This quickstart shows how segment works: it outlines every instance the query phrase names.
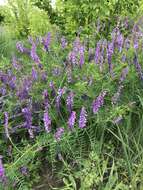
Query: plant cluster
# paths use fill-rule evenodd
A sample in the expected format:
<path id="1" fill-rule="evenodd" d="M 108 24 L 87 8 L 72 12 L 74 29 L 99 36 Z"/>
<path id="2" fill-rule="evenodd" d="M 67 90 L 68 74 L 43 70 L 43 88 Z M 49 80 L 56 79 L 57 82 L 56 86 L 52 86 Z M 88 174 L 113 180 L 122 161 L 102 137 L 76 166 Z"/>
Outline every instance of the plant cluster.
<path id="1" fill-rule="evenodd" d="M 79 175 L 72 176 L 74 187 L 65 187 L 65 189 L 76 189 L 80 180 L 80 189 L 87 189 L 97 188 L 102 189 L 131 189 L 142 188 L 142 167 L 139 167 L 143 161 L 142 140 L 142 124 L 143 120 L 142 113 L 143 105 L 142 90 L 143 80 L 142 61 L 143 33 L 138 24 L 130 25 L 127 19 L 122 22 L 118 22 L 116 26 L 110 34 L 109 39 L 101 38 L 97 40 L 90 39 L 91 43 L 87 42 L 87 40 L 78 36 L 72 43 L 58 33 L 54 35 L 50 32 L 44 36 L 30 37 L 25 41 L 18 41 L 16 44 L 17 51 L 11 60 L 3 58 L 1 63 L 0 80 L 1 85 L 0 89 L 1 111 L 1 135 L 0 164 L 0 175 L 1 185 L 10 189 L 26 189 L 31 188 L 39 179 L 41 165 L 47 161 L 54 168 L 57 162 L 67 163 L 75 168 L 81 166 L 78 162 L 79 158 L 84 159 L 89 155 L 89 163 L 85 164 L 85 169 L 80 169 Z M 89 167 L 89 171 L 85 170 Z"/>

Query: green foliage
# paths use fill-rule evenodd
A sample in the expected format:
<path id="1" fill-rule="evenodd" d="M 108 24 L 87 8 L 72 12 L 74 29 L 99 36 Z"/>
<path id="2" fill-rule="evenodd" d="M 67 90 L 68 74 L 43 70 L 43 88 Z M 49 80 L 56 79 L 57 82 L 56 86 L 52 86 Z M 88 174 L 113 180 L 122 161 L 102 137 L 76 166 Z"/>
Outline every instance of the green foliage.
<path id="1" fill-rule="evenodd" d="M 16 27 L 17 36 L 18 35 L 19 35 L 23 37 L 28 35 L 29 33 L 29 13 L 31 9 L 31 5 L 29 0 L 19 1 L 21 0 L 16 0 L 12 1 L 10 0 L 8 1 L 10 10 L 12 15 L 11 22 L 15 23 L 13 24 L 13 28 Z"/>
<path id="2" fill-rule="evenodd" d="M 95 151 L 93 151 L 89 153 L 89 158 L 78 160 L 79 166 L 79 168 L 74 171 L 73 170 L 71 166 L 64 162 L 64 168 L 63 173 L 60 174 L 65 178 L 63 180 L 65 185 L 66 186 L 61 189 L 66 190 L 74 190 L 78 189 L 83 190 L 95 189 L 110 190 L 114 189 L 115 190 L 128 190 L 128 186 L 122 182 L 121 183 L 117 173 L 117 169 L 115 164 L 113 160 L 109 162 L 109 158 L 105 159 L 106 158 L 102 159 Z M 110 177 L 106 178 L 107 174 Z"/>
<path id="3" fill-rule="evenodd" d="M 43 162 L 48 162 L 51 167 L 59 173 L 58 177 L 63 179 L 64 185 L 63 189 L 67 189 L 72 190 L 77 189 L 86 190 L 94 188 L 104 190 L 129 190 L 129 185 L 135 189 L 142 186 L 142 170 L 143 152 L 142 147 L 143 143 L 142 128 L 143 121 L 142 112 L 143 107 L 142 92 L 142 82 L 138 77 L 134 64 L 130 63 L 129 72 L 126 78 L 123 82 L 124 90 L 118 103 L 114 105 L 111 104 L 111 99 L 117 90 L 122 71 L 128 64 L 122 61 L 122 55 L 125 53 L 128 59 L 132 61 L 135 51 L 132 46 L 132 44 L 128 52 L 124 47 L 121 53 L 116 49 L 112 60 L 114 64 L 113 71 L 115 76 L 111 76 L 108 70 L 108 65 L 104 64 L 102 72 L 100 72 L 99 65 L 88 61 L 88 49 L 85 50 L 85 63 L 82 68 L 75 66 L 72 70 L 73 83 L 68 83 L 67 79 L 67 75 L 70 68 L 63 68 L 63 62 L 73 47 L 70 43 L 65 49 L 61 50 L 60 39 L 55 39 L 55 35 L 52 35 L 52 41 L 49 52 L 43 51 L 43 46 L 40 41 L 37 45 L 37 51 L 44 69 L 42 70 L 34 63 L 28 55 L 21 55 L 17 53 L 17 56 L 21 56 L 22 68 L 20 72 L 11 67 L 8 59 L 3 58 L 0 68 L 4 71 L 11 69 L 13 73 L 17 76 L 18 82 L 31 75 L 31 68 L 35 67 L 38 73 L 38 79 L 33 85 L 30 91 L 30 95 L 32 103 L 39 103 L 41 106 L 43 101 L 42 93 L 48 86 L 50 81 L 54 81 L 56 93 L 59 87 L 66 87 L 75 93 L 74 102 L 74 109 L 77 113 L 77 121 L 79 118 L 81 106 L 85 106 L 88 112 L 88 119 L 87 128 L 80 130 L 77 122 L 73 131 L 69 131 L 67 124 L 68 116 L 67 110 L 65 105 L 67 94 L 63 95 L 62 100 L 62 110 L 60 116 L 57 112 L 54 105 L 55 99 L 48 88 L 49 92 L 50 106 L 49 113 L 52 120 L 52 132 L 48 134 L 44 132 L 43 115 L 44 112 L 43 107 L 38 111 L 33 113 L 33 125 L 38 126 L 41 131 L 34 140 L 30 140 L 23 128 L 18 129 L 17 134 L 12 134 L 10 139 L 8 139 L 6 145 L 3 139 L 0 146 L 5 147 L 2 151 L 2 155 L 6 154 L 5 164 L 6 172 L 9 182 L 10 187 L 16 181 L 16 189 L 32 188 L 34 184 L 38 182 L 39 178 L 38 172 Z M 22 102 L 17 99 L 16 91 L 12 92 L 8 89 L 8 97 L 2 97 L 3 105 L 1 115 L 1 121 L 3 121 L 3 111 L 7 110 L 12 118 L 15 109 L 21 110 L 27 103 L 26 101 Z M 105 104 L 96 115 L 93 115 L 91 108 L 92 103 L 102 90 L 107 90 L 107 95 L 105 99 Z M 59 142 L 55 141 L 54 134 L 58 126 L 63 126 L 66 131 Z M 21 115 L 9 120 L 9 129 L 22 123 L 23 119 Z M 20 166 L 27 166 L 30 172 L 29 177 L 23 176 L 19 171 Z M 40 77 L 43 70 L 47 73 L 48 77 L 47 81 L 42 81 Z M 13 148 L 12 157 L 7 155 L 6 148 L 11 145 Z M 58 67 L 62 74 L 58 75 L 52 75 L 54 67 Z M 114 123 L 114 119 L 122 115 L 122 121 L 119 125 Z M 24 46 L 30 48 L 31 46 L 30 41 L 25 41 Z M 139 48 L 139 61 L 142 65 L 142 55 Z M 91 76 L 93 83 L 89 85 L 88 80 Z M 1 122 L 1 133 L 3 133 L 3 125 Z M 57 162 L 61 167 L 56 167 Z"/>
<path id="4" fill-rule="evenodd" d="M 131 45 L 128 50 L 124 47 L 120 53 L 117 46 L 112 57 L 113 69 L 113 75 L 110 74 L 108 68 L 107 51 L 103 52 L 104 56 L 103 70 L 101 71 L 99 65 L 94 63 L 94 60 L 89 61 L 89 48 L 95 48 L 97 44 L 97 39 L 106 36 L 107 40 L 111 39 L 110 31 L 114 25 L 118 25 L 119 21 L 125 18 L 123 16 L 134 17 L 140 2 L 132 0 L 120 1 L 114 0 L 110 1 L 74 0 L 69 0 L 57 1 L 57 8 L 53 10 L 49 1 L 41 1 L 37 0 L 33 1 L 9 0 L 9 7 L 6 7 L 4 12 L 5 18 L 5 25 L 0 28 L 0 71 L 6 73 L 11 73 L 17 78 L 16 83 L 16 89 L 12 91 L 7 84 L 0 82 L 1 86 L 6 85 L 7 94 L 0 97 L 1 104 L 0 123 L 0 145 L 1 147 L 0 152 L 4 157 L 3 161 L 8 181 L 7 187 L 11 190 L 15 189 L 22 190 L 33 189 L 33 186 L 43 179 L 40 178 L 42 167 L 46 171 L 45 163 L 48 163 L 52 171 L 52 175 L 56 175 L 60 181 L 63 179 L 62 187 L 57 187 L 57 189 L 72 190 L 76 189 L 85 190 L 95 189 L 104 190 L 142 190 L 143 186 L 143 99 L 142 81 L 139 76 L 133 61 L 135 53 L 137 53 L 139 62 L 142 68 L 142 38 L 139 42 L 139 48 L 135 49 L 133 46 L 134 35 L 129 24 L 129 29 L 119 26 L 124 36 L 130 39 Z M 85 45 L 85 63 L 81 68 L 77 63 L 73 67 L 68 59 L 73 47 L 70 41 L 65 49 L 61 49 L 61 33 L 65 33 L 72 38 L 82 25 L 80 45 Z M 33 40 L 37 47 L 36 52 L 40 58 L 43 70 L 31 59 L 29 52 L 22 55 L 15 50 L 16 38 L 23 39 L 24 47 L 31 51 L 31 43 L 24 38 L 29 35 L 34 36 Z M 32 106 L 32 126 L 38 126 L 39 132 L 35 131 L 35 139 L 30 139 L 26 128 L 20 127 L 23 123 L 24 119 L 21 111 L 24 106 Z M 22 101 L 17 98 L 17 89 L 21 89 L 23 80 L 27 79 L 31 81 L 31 71 L 34 66 L 38 74 L 38 79 L 30 86 L 28 99 Z M 44 89 L 48 89 L 50 103 L 49 112 L 52 122 L 52 129 L 51 133 L 46 133 L 44 127 L 43 119 L 44 105 L 42 93 Z M 73 131 L 69 130 L 67 123 L 69 116 L 66 105 L 66 101 L 69 91 L 75 92 L 73 109 L 77 114 L 76 124 Z M 60 114 L 56 111 L 55 100 L 49 85 L 53 80 L 57 96 L 58 89 L 65 87 L 69 90 L 61 97 L 61 110 Z M 98 113 L 94 115 L 91 108 L 93 102 L 104 89 L 108 92 L 103 106 L 99 109 Z M 130 71 L 122 82 L 123 88 L 122 92 L 117 103 L 113 105 L 112 98 L 119 88 L 121 73 L 128 66 Z M 82 105 L 86 108 L 88 114 L 87 121 L 87 128 L 83 129 L 79 129 L 78 122 Z M 48 51 L 43 51 L 44 46 L 40 37 L 48 31 L 55 31 L 52 34 L 50 47 Z M 8 129 L 11 133 L 9 138 L 5 139 L 4 128 L 4 111 L 8 111 L 10 118 L 9 117 Z M 63 127 L 65 131 L 60 141 L 56 141 L 54 134 L 59 127 Z M 11 66 L 11 59 L 14 54 L 17 58 L 17 62 L 21 67 L 20 71 Z M 26 176 L 19 171 L 22 166 L 26 166 L 30 173 Z M 51 23 L 56 23 L 63 31 L 58 31 L 56 26 L 51 26 Z M 55 67 L 61 71 L 59 75 L 53 74 Z M 114 120 L 119 117 L 123 118 L 117 125 Z M 101 30 L 98 31 L 96 24 L 100 20 Z M 47 76 L 47 81 L 41 78 L 44 71 Z M 72 82 L 67 81 L 69 72 L 72 76 Z M 142 4 L 138 13 L 142 14 Z M 119 20 L 113 19 L 122 14 Z M 121 60 L 126 54 L 126 61 Z M 13 127 L 18 127 L 15 134 Z M 53 188 L 51 184 L 51 189 L 56 189 L 56 183 Z M 38 108 L 35 112 L 34 108 L 35 104 Z M 102 29 L 102 23 L 105 23 Z"/>
<path id="5" fill-rule="evenodd" d="M 107 1 L 103 0 L 98 1 L 98 0 L 68 0 L 64 0 L 62 1 L 57 1 L 56 6 L 57 4 L 56 9 L 58 10 L 59 14 L 59 18 L 62 22 L 61 23 L 63 24 L 59 25 L 63 30 L 64 33 L 72 35 L 79 31 L 79 27 L 83 27 L 82 29 L 84 34 L 91 34 L 97 30 L 98 19 L 100 22 L 105 24 L 105 30 L 103 34 L 107 35 L 108 33 L 109 35 L 110 27 L 114 26 L 116 21 L 117 17 L 122 16 L 129 16 L 133 17 L 133 16 L 138 14 L 140 0 L 136 1 L 137 0 L 127 0 L 123 1 L 117 0 L 111 0 Z M 115 18 L 111 20 L 110 18 Z M 64 23 L 64 27 L 63 29 L 63 25 Z"/>
<path id="6" fill-rule="evenodd" d="M 48 15 L 43 11 L 33 6 L 30 0 L 23 0 L 25 1 L 17 0 L 9 0 L 8 6 L 9 6 L 10 17 L 7 18 L 5 22 L 10 28 L 11 30 L 15 32 L 15 36 L 19 37 L 19 38 L 23 37 L 27 37 L 29 35 L 41 35 L 47 32 L 51 27 L 51 26 L 49 23 Z"/>
<path id="7" fill-rule="evenodd" d="M 4 7 L 2 6 L 0 6 L 0 24 L 4 22 L 5 16 L 4 11 Z"/>
<path id="8" fill-rule="evenodd" d="M 11 58 L 14 53 L 16 48 L 15 47 L 16 41 L 12 39 L 14 38 L 13 31 L 12 33 L 9 29 L 9 27 L 5 26 L 0 26 L 0 61 L 2 57 L 3 58 Z"/>
<path id="9" fill-rule="evenodd" d="M 56 24 L 57 16 L 58 18 L 58 13 L 52 8 L 52 4 L 51 0 L 33 0 L 33 4 L 39 8 L 40 9 L 44 10 L 47 14 L 49 18 L 51 24 Z"/>
<path id="10" fill-rule="evenodd" d="M 38 8 L 34 8 L 34 9 L 30 11 L 29 15 L 30 19 L 29 21 L 30 35 L 35 36 L 40 35 L 38 34 L 43 35 L 49 30 L 51 30 L 51 26 L 49 22 L 48 23 L 48 18 L 47 14 L 43 11 L 39 10 Z"/>

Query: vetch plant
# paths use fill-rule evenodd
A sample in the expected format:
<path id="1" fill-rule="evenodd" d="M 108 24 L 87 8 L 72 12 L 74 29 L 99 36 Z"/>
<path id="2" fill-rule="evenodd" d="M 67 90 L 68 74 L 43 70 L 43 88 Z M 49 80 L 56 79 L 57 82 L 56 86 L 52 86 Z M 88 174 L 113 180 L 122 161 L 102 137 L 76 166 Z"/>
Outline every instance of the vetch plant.
<path id="1" fill-rule="evenodd" d="M 10 185 L 15 184 L 16 188 L 23 187 L 21 183 L 29 181 L 27 177 L 34 171 L 38 173 L 41 165 L 47 162 L 53 169 L 56 165 L 58 155 L 62 155 L 62 163 L 65 159 L 74 167 L 79 167 L 76 158 L 83 158 L 88 157 L 89 150 L 95 150 L 109 161 L 109 171 L 102 176 L 96 176 L 99 180 L 95 182 L 95 188 L 100 187 L 100 180 L 104 182 L 100 189 L 106 184 L 103 178 L 108 178 L 111 183 L 110 173 L 114 173 L 112 168 L 113 164 L 112 156 L 116 155 L 115 161 L 119 157 L 124 158 L 124 165 L 118 166 L 120 173 L 116 170 L 120 177 L 117 181 L 121 178 L 126 175 L 127 179 L 126 183 L 130 185 L 132 176 L 139 161 L 140 164 L 143 156 L 137 153 L 141 152 L 142 142 L 141 128 L 142 122 L 142 59 L 142 47 L 135 42 L 136 40 L 140 45 L 142 38 L 141 31 L 134 29 L 130 34 L 122 32 L 119 24 L 111 34 L 110 38 L 93 40 L 91 36 L 92 45 L 86 43 L 84 38 L 76 37 L 72 44 L 65 37 L 61 37 L 55 39 L 51 32 L 43 37 L 29 37 L 27 41 L 16 43 L 17 50 L 7 67 L 2 67 L 0 74 L 0 80 L 1 138 L 1 142 L 4 147 L 0 154 L 4 156 L 4 168 L 1 159 L 1 177 L 7 176 L 7 180 Z M 33 188 L 34 181 L 32 176 L 32 182 L 26 188 Z M 132 138 L 128 139 L 128 132 Z M 112 148 L 111 152 L 107 151 Z M 9 147 L 12 147 L 9 152 Z M 139 130 L 140 134 L 136 131 Z"/>

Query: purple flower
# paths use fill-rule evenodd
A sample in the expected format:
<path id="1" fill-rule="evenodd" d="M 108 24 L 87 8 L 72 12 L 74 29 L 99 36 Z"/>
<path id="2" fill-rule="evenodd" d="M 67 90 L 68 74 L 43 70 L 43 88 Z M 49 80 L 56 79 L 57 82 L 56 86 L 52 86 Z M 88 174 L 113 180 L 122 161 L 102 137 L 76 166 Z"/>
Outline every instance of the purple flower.
<path id="1" fill-rule="evenodd" d="M 78 53 L 81 46 L 80 39 L 78 36 L 75 41 L 73 43 L 73 51 Z"/>
<path id="2" fill-rule="evenodd" d="M 49 133 L 51 130 L 51 118 L 50 118 L 47 110 L 44 114 L 44 118 L 43 119 L 46 132 Z"/>
<path id="3" fill-rule="evenodd" d="M 51 89 L 51 93 L 53 98 L 56 96 L 56 92 L 55 87 L 53 81 L 51 81 L 49 85 L 50 89 Z"/>
<path id="4" fill-rule="evenodd" d="M 17 50 L 22 53 L 24 52 L 24 47 L 22 42 L 17 42 L 16 45 Z"/>
<path id="5" fill-rule="evenodd" d="M 73 82 L 72 73 L 70 69 L 68 69 L 67 72 L 67 81 L 68 83 L 72 83 Z"/>
<path id="6" fill-rule="evenodd" d="M 100 52 L 101 44 L 100 40 L 97 44 L 95 52 L 95 63 L 98 64 L 100 60 Z"/>
<path id="7" fill-rule="evenodd" d="M 139 63 L 137 56 L 136 54 L 134 57 L 134 60 L 133 61 L 138 74 L 141 80 L 143 80 L 143 74 L 141 66 Z"/>
<path id="8" fill-rule="evenodd" d="M 77 61 L 76 53 L 73 51 L 71 51 L 68 56 L 69 61 L 74 65 L 72 66 L 76 65 Z"/>
<path id="9" fill-rule="evenodd" d="M 126 60 L 126 55 L 124 53 L 121 59 L 122 59 L 122 62 L 125 62 Z"/>
<path id="10" fill-rule="evenodd" d="M 72 130 L 74 126 L 76 118 L 76 112 L 74 111 L 72 111 L 70 116 L 68 120 L 68 126 L 70 130 Z"/>
<path id="11" fill-rule="evenodd" d="M 29 175 L 28 174 L 28 168 L 26 166 L 22 166 L 20 169 L 20 173 L 25 176 Z"/>
<path id="12" fill-rule="evenodd" d="M 31 128 L 32 124 L 32 115 L 30 109 L 27 107 L 26 107 L 22 109 L 22 113 L 23 113 L 26 120 L 26 126 L 27 128 Z"/>
<path id="13" fill-rule="evenodd" d="M 45 71 L 42 71 L 41 74 L 41 79 L 46 82 L 47 80 L 47 75 Z"/>
<path id="14" fill-rule="evenodd" d="M 60 127 L 61 128 L 58 128 L 54 136 L 56 140 L 56 141 L 60 141 L 61 138 L 64 132 L 64 128 Z"/>
<path id="15" fill-rule="evenodd" d="M 130 47 L 130 40 L 127 38 L 126 37 L 124 44 L 124 45 L 127 51 Z"/>
<path id="16" fill-rule="evenodd" d="M 13 74 L 12 70 L 8 69 L 7 73 L 8 77 L 12 77 L 13 75 Z"/>
<path id="17" fill-rule="evenodd" d="M 49 31 L 47 35 L 44 39 L 43 37 L 42 43 L 43 41 L 44 49 L 45 51 L 49 51 L 49 48 L 51 40 L 51 33 Z"/>
<path id="18" fill-rule="evenodd" d="M 43 92 L 44 101 L 45 109 L 46 110 L 48 110 L 49 106 L 49 95 L 47 90 L 45 89 Z"/>
<path id="19" fill-rule="evenodd" d="M 138 39 L 136 38 L 134 38 L 133 43 L 134 49 L 138 49 L 139 45 L 138 43 Z"/>
<path id="20" fill-rule="evenodd" d="M 29 78 L 26 78 L 23 80 L 21 85 L 17 91 L 16 95 L 17 93 L 17 96 L 21 99 L 19 100 L 23 100 L 29 97 L 29 92 L 32 86 L 32 82 L 31 78 L 27 77 Z"/>
<path id="21" fill-rule="evenodd" d="M 0 73 L 0 79 L 2 82 L 3 83 L 6 85 L 8 85 L 13 91 L 16 87 L 16 75 L 15 77 L 9 69 L 7 73 L 6 74 L 1 72 Z"/>
<path id="22" fill-rule="evenodd" d="M 28 77 L 24 79 L 23 82 L 23 87 L 24 85 L 26 89 L 29 90 L 31 89 L 29 88 L 31 88 L 33 83 L 32 82 L 31 77 Z"/>
<path id="23" fill-rule="evenodd" d="M 87 113 L 84 107 L 83 106 L 80 113 L 79 124 L 79 128 L 85 128 L 86 127 L 87 119 Z"/>
<path id="24" fill-rule="evenodd" d="M 8 124 L 8 120 L 9 116 L 8 117 L 8 112 L 4 112 L 4 125 L 6 137 L 9 138 Z"/>
<path id="25" fill-rule="evenodd" d="M 107 39 L 104 39 L 102 42 L 102 48 L 105 49 L 106 49 L 108 44 Z"/>
<path id="26" fill-rule="evenodd" d="M 2 72 L 1 70 L 0 75 L 0 80 L 3 82 L 1 83 L 8 84 L 9 78 L 9 76 L 7 74 L 3 73 Z"/>
<path id="27" fill-rule="evenodd" d="M 32 78 L 33 80 L 37 80 L 38 79 L 38 75 L 37 71 L 33 66 L 32 68 Z"/>
<path id="28" fill-rule="evenodd" d="M 129 25 L 129 21 L 127 17 L 126 17 L 123 24 L 124 24 L 125 29 L 128 29 Z"/>
<path id="29" fill-rule="evenodd" d="M 80 61 L 79 59 L 80 69 L 84 63 L 84 54 L 80 54 Z"/>
<path id="30" fill-rule="evenodd" d="M 95 56 L 93 52 L 93 49 L 91 48 L 89 48 L 88 55 L 88 60 L 89 62 L 93 61 Z"/>
<path id="31" fill-rule="evenodd" d="M 12 63 L 13 67 L 17 70 L 20 70 L 21 68 L 21 66 L 19 65 L 17 60 L 15 56 L 14 55 L 12 59 Z"/>
<path id="32" fill-rule="evenodd" d="M 53 81 L 50 81 L 49 86 L 52 90 L 54 88 L 54 84 Z"/>
<path id="33" fill-rule="evenodd" d="M 108 51 L 107 52 L 108 56 L 112 56 L 114 52 L 114 42 L 109 42 L 108 45 Z"/>
<path id="34" fill-rule="evenodd" d="M 111 63 L 112 59 L 112 56 L 114 52 L 114 43 L 112 42 L 110 43 L 108 43 L 107 54 L 108 61 L 109 69 L 110 74 L 112 74 L 112 61 Z"/>
<path id="35" fill-rule="evenodd" d="M 100 58 L 99 67 L 101 73 L 103 70 L 104 54 L 105 49 L 107 49 L 107 41 L 104 39 L 102 42 L 101 47 Z"/>
<path id="36" fill-rule="evenodd" d="M 84 47 L 82 45 L 79 50 L 80 57 L 79 60 L 79 64 L 81 68 L 84 63 Z"/>
<path id="37" fill-rule="evenodd" d="M 124 43 L 124 39 L 123 35 L 119 32 L 117 36 L 117 40 L 116 38 L 117 44 L 119 51 L 120 53 L 122 51 L 123 43 Z"/>
<path id="38" fill-rule="evenodd" d="M 104 91 L 100 93 L 96 100 L 94 100 L 92 105 L 93 113 L 96 114 L 99 110 L 100 107 L 103 106 L 104 102 L 104 98 L 107 92 L 105 91 Z"/>
<path id="39" fill-rule="evenodd" d="M 107 56 L 109 56 L 109 57 L 113 55 L 114 51 L 114 44 L 115 43 L 111 42 L 109 43 L 108 43 Z"/>
<path id="40" fill-rule="evenodd" d="M 125 79 L 129 71 L 129 68 L 127 67 L 123 69 L 121 74 L 120 81 L 121 82 L 123 82 Z"/>
<path id="41" fill-rule="evenodd" d="M 32 36 L 28 36 L 28 40 L 30 43 L 31 44 L 35 43 L 34 42 Z"/>
<path id="42" fill-rule="evenodd" d="M 65 87 L 63 88 L 59 88 L 58 90 L 58 94 L 56 98 L 56 105 L 58 112 L 60 109 L 61 99 L 63 94 L 65 93 Z"/>
<path id="43" fill-rule="evenodd" d="M 73 100 L 74 96 L 73 92 L 70 92 L 67 98 L 66 102 L 67 108 L 70 114 L 72 112 L 73 104 Z"/>
<path id="44" fill-rule="evenodd" d="M 0 75 L 0 79 L 4 84 L 9 86 L 12 90 L 14 90 L 16 86 L 16 75 L 15 77 L 12 73 L 12 71 L 8 70 L 7 74 L 1 72 Z"/>
<path id="45" fill-rule="evenodd" d="M 16 76 L 12 76 L 9 81 L 8 84 L 9 86 L 13 91 L 16 87 Z"/>
<path id="46" fill-rule="evenodd" d="M 19 52 L 29 54 L 30 52 L 30 50 L 24 47 L 23 43 L 21 42 L 17 42 L 16 45 L 16 47 Z"/>
<path id="47" fill-rule="evenodd" d="M 25 126 L 28 130 L 28 132 L 30 136 L 30 138 L 34 138 L 34 136 L 32 128 L 32 115 L 30 109 L 27 107 L 26 107 L 22 109 L 22 112 L 25 118 L 26 122 Z"/>
<path id="48" fill-rule="evenodd" d="M 44 99 L 46 99 L 47 100 L 49 96 L 48 93 L 48 92 L 46 88 L 43 92 Z"/>
<path id="49" fill-rule="evenodd" d="M 115 42 L 117 34 L 118 32 L 119 34 L 119 30 L 118 26 L 116 26 L 111 33 L 112 41 Z"/>
<path id="50" fill-rule="evenodd" d="M 67 45 L 67 42 L 64 36 L 63 38 L 62 36 L 61 41 L 61 45 L 62 49 L 65 49 Z"/>
<path id="51" fill-rule="evenodd" d="M 78 62 L 78 56 L 79 58 L 79 64 L 81 68 L 84 63 L 84 53 L 85 49 L 84 51 L 84 46 L 81 45 L 79 38 L 78 38 L 74 41 L 73 46 L 73 48 L 71 52 L 69 52 L 68 57 L 68 59 L 72 64 L 74 67 Z"/>
<path id="52" fill-rule="evenodd" d="M 113 123 L 117 125 L 122 121 L 123 117 L 121 116 L 119 116 L 113 119 Z"/>
<path id="53" fill-rule="evenodd" d="M 138 32 L 139 31 L 139 27 L 136 22 L 133 27 L 132 32 L 133 34 Z"/>
<path id="54" fill-rule="evenodd" d="M 18 89 L 17 93 L 16 94 L 19 98 L 21 100 L 27 99 L 29 96 L 29 91 L 23 86 L 22 88 Z"/>
<path id="55" fill-rule="evenodd" d="M 36 45 L 37 44 L 33 43 L 31 49 L 31 53 L 30 54 L 32 59 L 35 63 L 39 65 L 40 64 L 40 60 L 36 52 Z"/>
<path id="56" fill-rule="evenodd" d="M 35 138 L 34 137 L 33 130 L 31 127 L 29 130 L 28 128 L 28 132 L 31 139 Z"/>
<path id="57" fill-rule="evenodd" d="M 0 154 L 0 180 L 1 182 L 5 182 L 6 178 L 5 174 L 5 170 L 2 162 L 2 156 Z"/>
<path id="58" fill-rule="evenodd" d="M 62 73 L 61 72 L 60 68 L 56 67 L 58 68 L 54 68 L 52 72 L 53 76 L 58 76 Z"/>
<path id="59" fill-rule="evenodd" d="M 6 95 L 6 91 L 7 92 L 5 87 L 3 85 L 0 89 L 0 93 L 2 96 Z"/>
<path id="60" fill-rule="evenodd" d="M 116 92 L 112 98 L 112 104 L 116 104 L 117 103 L 119 98 L 121 94 L 121 90 L 123 89 L 123 85 L 119 85 L 117 92 Z"/>

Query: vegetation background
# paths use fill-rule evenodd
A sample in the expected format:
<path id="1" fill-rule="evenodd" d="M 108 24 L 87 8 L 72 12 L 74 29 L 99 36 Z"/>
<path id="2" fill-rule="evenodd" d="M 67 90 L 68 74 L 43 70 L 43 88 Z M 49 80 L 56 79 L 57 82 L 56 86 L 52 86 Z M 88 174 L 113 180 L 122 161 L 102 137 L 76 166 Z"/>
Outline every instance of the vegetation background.
<path id="1" fill-rule="evenodd" d="M 50 0 L 8 0 L 6 4 L 0 6 L 0 125 L 0 189 L 17 190 L 55 189 L 72 190 L 143 190 L 143 69 L 143 0 L 58 0 L 54 2 Z"/>

